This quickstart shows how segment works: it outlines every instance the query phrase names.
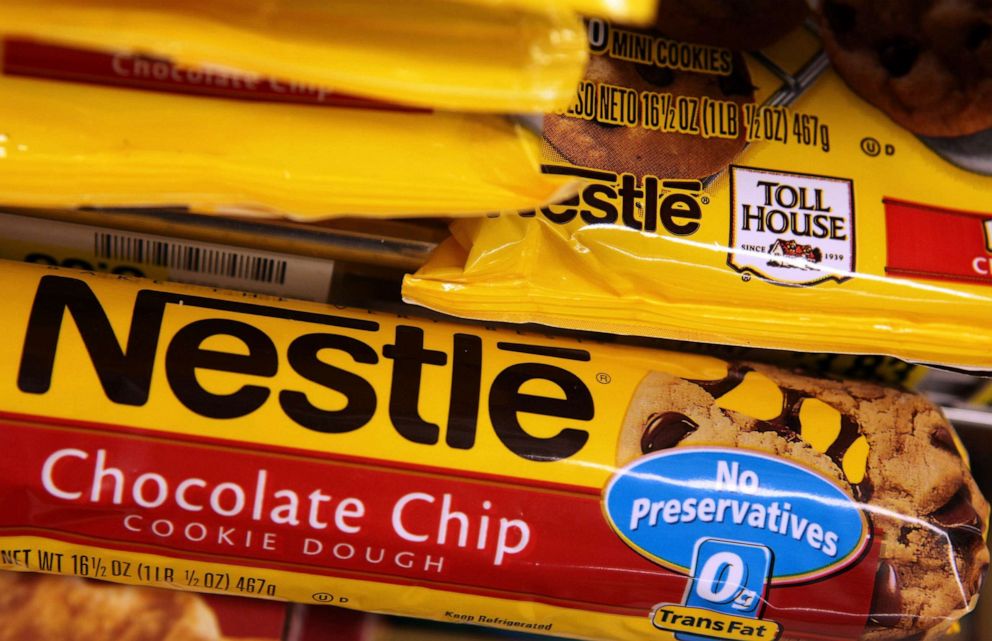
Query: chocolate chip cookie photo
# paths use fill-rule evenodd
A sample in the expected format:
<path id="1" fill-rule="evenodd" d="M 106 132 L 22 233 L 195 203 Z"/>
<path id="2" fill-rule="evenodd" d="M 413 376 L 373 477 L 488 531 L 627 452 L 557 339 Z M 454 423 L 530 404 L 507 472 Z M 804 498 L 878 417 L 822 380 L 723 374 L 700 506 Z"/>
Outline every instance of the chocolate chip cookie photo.
<path id="1" fill-rule="evenodd" d="M 853 91 L 885 113 L 895 122 L 915 134 L 933 137 L 965 136 L 992 128 L 992 3 L 978 0 L 818 0 L 817 14 L 825 47 L 834 68 Z"/>
<path id="2" fill-rule="evenodd" d="M 746 135 L 743 126 L 737 138 L 704 137 L 688 133 L 655 130 L 642 126 L 626 126 L 564 115 L 548 114 L 544 120 L 544 134 L 547 141 L 562 157 L 576 166 L 644 176 L 680 179 L 702 179 L 724 170 L 744 148 Z M 637 92 L 652 92 L 733 102 L 740 106 L 754 102 L 754 88 L 743 56 L 734 54 L 731 74 L 725 75 L 685 71 L 615 59 L 605 55 L 593 55 L 585 77 L 587 81 L 631 89 Z"/>
<path id="3" fill-rule="evenodd" d="M 767 47 L 801 25 L 809 11 L 805 0 L 663 0 L 659 5 L 656 27 L 663 34 L 683 41 L 722 47 L 738 50 L 755 50 Z"/>
<path id="4" fill-rule="evenodd" d="M 222 641 L 222 634 L 214 613 L 199 595 L 164 589 L 117 585 L 72 577 L 11 572 L 0 572 L 0 641 Z"/>
<path id="5" fill-rule="evenodd" d="M 984 537 L 988 527 L 989 505 L 979 491 L 957 438 L 941 412 L 923 397 L 873 383 L 817 379 L 758 363 L 731 363 L 724 378 L 713 380 L 686 380 L 660 372 L 650 373 L 642 380 L 627 411 L 618 445 L 617 465 L 626 465 L 641 456 L 668 449 L 690 446 L 722 446 L 757 451 L 793 461 L 832 480 L 853 499 L 865 505 L 881 543 L 878 570 L 864 640 L 938 639 L 956 617 L 976 602 L 988 567 L 989 554 Z"/>

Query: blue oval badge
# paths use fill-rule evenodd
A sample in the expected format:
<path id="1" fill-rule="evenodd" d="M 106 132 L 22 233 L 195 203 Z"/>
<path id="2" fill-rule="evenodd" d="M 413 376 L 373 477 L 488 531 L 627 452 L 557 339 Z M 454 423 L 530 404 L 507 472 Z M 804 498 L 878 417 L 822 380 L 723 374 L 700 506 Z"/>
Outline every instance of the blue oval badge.
<path id="1" fill-rule="evenodd" d="M 768 547 L 773 556 L 771 580 L 776 583 L 795 583 L 838 571 L 860 558 L 869 538 L 869 522 L 860 507 L 838 485 L 817 473 L 789 461 L 755 452 L 732 449 L 703 447 L 678 448 L 644 456 L 616 472 L 604 491 L 604 510 L 611 527 L 636 551 L 665 567 L 688 574 L 697 542 L 708 537 Z"/>

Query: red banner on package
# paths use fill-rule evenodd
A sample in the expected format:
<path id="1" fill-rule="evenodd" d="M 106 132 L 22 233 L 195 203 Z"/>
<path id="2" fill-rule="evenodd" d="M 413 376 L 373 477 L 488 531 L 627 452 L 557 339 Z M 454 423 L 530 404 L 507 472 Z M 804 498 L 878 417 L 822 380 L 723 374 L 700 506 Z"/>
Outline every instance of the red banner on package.
<path id="1" fill-rule="evenodd" d="M 0 419 L 6 463 L 0 470 L 0 530 L 5 534 L 37 535 L 106 548 L 389 583 L 538 602 L 577 609 L 647 617 L 658 602 L 680 603 L 688 579 L 660 567 L 628 548 L 603 520 L 599 490 L 363 459 L 74 422 L 12 416 Z M 805 584 L 770 588 L 764 617 L 781 622 L 790 636 L 837 641 L 859 638 L 865 624 L 877 565 L 877 543 L 860 562 L 833 576 Z"/>
<path id="2" fill-rule="evenodd" d="M 926 278 L 992 285 L 992 213 L 970 212 L 885 198 L 887 245 L 886 273 L 893 276 L 912 278 Z"/>

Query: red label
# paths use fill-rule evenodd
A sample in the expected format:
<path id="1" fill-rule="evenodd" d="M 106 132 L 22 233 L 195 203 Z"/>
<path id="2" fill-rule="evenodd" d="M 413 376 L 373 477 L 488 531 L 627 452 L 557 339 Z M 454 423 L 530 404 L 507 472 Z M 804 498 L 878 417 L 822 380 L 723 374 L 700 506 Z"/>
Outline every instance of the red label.
<path id="1" fill-rule="evenodd" d="M 285 636 L 286 641 L 366 641 L 396 639 L 400 637 L 379 632 L 385 621 L 396 620 L 331 606 L 319 606 L 315 607 L 298 607 L 294 612 L 293 625 L 295 629 Z M 438 635 L 438 638 L 444 638 L 449 635 Z"/>
<path id="2" fill-rule="evenodd" d="M 599 490 L 334 456 L 154 433 L 91 424 L 53 425 L 12 417 L 1 421 L 7 462 L 0 470 L 0 534 L 32 534 L 121 550 L 142 551 L 176 557 L 433 588 L 647 618 L 655 604 L 681 602 L 687 578 L 661 568 L 627 547 L 611 530 L 602 515 Z M 861 562 L 823 581 L 769 589 L 764 617 L 782 623 L 788 636 L 815 639 L 856 639 L 864 629 L 879 551 L 875 543 Z"/>
<path id="3" fill-rule="evenodd" d="M 203 596 L 216 618 L 224 638 L 249 638 L 253 641 L 278 641 L 283 638 L 283 632 L 286 628 L 291 612 L 286 603 L 214 594 L 207 594 Z"/>
<path id="4" fill-rule="evenodd" d="M 291 103 L 337 107 L 412 112 L 425 112 L 429 111 L 351 95 L 300 81 L 282 80 L 210 67 L 183 67 L 162 58 L 79 49 L 26 40 L 8 39 L 3 44 L 3 72 L 8 75 L 78 82 L 160 92 L 206 96 L 255 101 Z"/>
<path id="5" fill-rule="evenodd" d="M 913 278 L 926 278 L 992 285 L 992 237 L 992 215 L 951 209 L 890 199 L 885 199 L 887 246 L 887 273 L 894 276 Z"/>

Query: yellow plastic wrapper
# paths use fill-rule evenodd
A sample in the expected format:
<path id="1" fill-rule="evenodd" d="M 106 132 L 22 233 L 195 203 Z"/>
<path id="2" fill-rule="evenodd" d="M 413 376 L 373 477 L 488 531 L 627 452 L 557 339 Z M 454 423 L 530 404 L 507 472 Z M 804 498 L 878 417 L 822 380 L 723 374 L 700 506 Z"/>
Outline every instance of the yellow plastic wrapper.
<path id="1" fill-rule="evenodd" d="M 481 212 L 498 204 L 505 207 L 536 206 L 548 201 L 564 185 L 561 178 L 541 174 L 538 136 L 505 116 L 405 109 L 263 77 L 246 77 L 202 69 L 181 69 L 163 62 L 136 57 L 73 50 L 28 42 L 7 42 L 0 86 L 0 200 L 7 205 L 40 207 L 121 206 L 133 207 L 182 206 L 206 213 L 242 213 L 310 219 L 346 214 L 403 215 Z M 68 78 L 84 82 L 51 81 L 28 76 Z M 178 94 L 220 95 L 228 99 Z"/>
<path id="2" fill-rule="evenodd" d="M 819 35 L 801 25 L 756 55 L 671 40 L 663 33 L 643 51 L 696 52 L 695 56 L 629 62 L 631 34 L 597 21 L 590 22 L 597 52 L 571 109 L 545 118 L 547 171 L 583 176 L 592 181 L 579 196 L 539 210 L 454 224 L 453 235 L 425 267 L 405 281 L 406 300 L 459 316 L 720 343 L 821 352 L 893 355 L 907 360 L 984 369 L 992 368 L 992 176 L 992 107 L 967 72 L 957 73 L 954 90 L 934 85 L 928 95 L 943 96 L 941 103 L 926 103 L 916 91 L 942 59 L 930 49 L 911 52 L 923 61 L 881 59 L 859 40 L 872 23 L 883 34 L 897 31 L 880 17 L 850 9 L 850 25 L 836 16 L 818 17 Z M 893 76 L 885 86 L 868 86 L 862 69 Z M 696 72 L 665 65 L 685 60 L 703 62 Z M 921 34 L 919 48 L 931 47 Z"/>
<path id="3" fill-rule="evenodd" d="M 551 7 L 557 7 L 571 9 L 585 16 L 592 17 L 607 18 L 625 24 L 642 24 L 649 23 L 656 15 L 658 7 L 658 0 L 458 0 L 462 2 L 480 5 L 514 7 L 531 11 L 544 11 Z"/>
<path id="4" fill-rule="evenodd" d="M 538 11 L 521 11 L 499 6 L 466 4 L 444 0 L 219 0 L 207 2 L 179 0 L 151 3 L 139 0 L 6 0 L 0 4 L 0 31 L 8 36 L 39 38 L 74 46 L 158 56 L 184 66 L 210 64 L 332 88 L 369 97 L 441 109 L 496 112 L 541 112 L 567 105 L 587 58 L 581 20 L 572 12 L 553 4 Z"/>

